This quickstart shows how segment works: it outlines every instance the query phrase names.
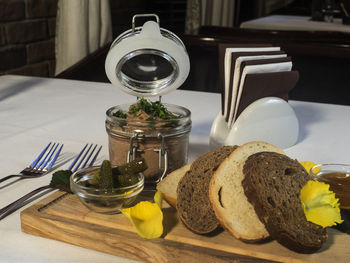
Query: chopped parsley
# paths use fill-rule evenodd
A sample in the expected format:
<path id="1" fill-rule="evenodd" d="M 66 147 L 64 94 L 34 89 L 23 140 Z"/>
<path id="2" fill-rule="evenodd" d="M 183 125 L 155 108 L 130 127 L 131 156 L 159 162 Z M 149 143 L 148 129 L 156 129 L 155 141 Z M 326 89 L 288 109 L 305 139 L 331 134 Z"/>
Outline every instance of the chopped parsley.
<path id="1" fill-rule="evenodd" d="M 167 120 L 177 118 L 178 116 L 168 111 L 166 107 L 159 101 L 154 101 L 156 102 L 149 101 L 144 98 L 141 98 L 137 103 L 130 106 L 129 110 L 126 114 L 120 110 L 119 110 L 113 114 L 113 116 L 121 118 L 127 118 L 127 115 L 137 116 L 138 112 L 143 112 L 150 116 L 146 119 L 148 120 L 154 120 L 158 119 Z"/>
<path id="2" fill-rule="evenodd" d="M 127 118 L 127 114 L 120 110 L 116 111 L 118 112 L 113 113 L 113 116 L 120 118 L 125 118 L 123 119 Z"/>

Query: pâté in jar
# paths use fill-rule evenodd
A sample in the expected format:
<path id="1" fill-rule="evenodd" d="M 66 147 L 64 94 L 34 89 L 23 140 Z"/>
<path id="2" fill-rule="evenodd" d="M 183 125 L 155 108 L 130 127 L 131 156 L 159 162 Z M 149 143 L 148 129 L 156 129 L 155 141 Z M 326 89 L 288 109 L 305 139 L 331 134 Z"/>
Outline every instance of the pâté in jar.
<path id="1" fill-rule="evenodd" d="M 134 114 L 130 114 L 130 109 L 135 108 L 145 99 L 141 99 L 137 104 L 126 104 L 113 107 L 107 111 L 106 128 L 108 134 L 110 162 L 114 165 L 119 165 L 139 157 L 143 157 L 148 165 L 148 169 L 144 172 L 145 182 L 158 182 L 165 174 L 174 170 L 182 166 L 187 163 L 189 138 L 191 127 L 190 111 L 185 108 L 176 105 L 162 104 L 169 112 L 169 116 L 155 118 L 151 117 L 143 110 L 139 110 Z"/>

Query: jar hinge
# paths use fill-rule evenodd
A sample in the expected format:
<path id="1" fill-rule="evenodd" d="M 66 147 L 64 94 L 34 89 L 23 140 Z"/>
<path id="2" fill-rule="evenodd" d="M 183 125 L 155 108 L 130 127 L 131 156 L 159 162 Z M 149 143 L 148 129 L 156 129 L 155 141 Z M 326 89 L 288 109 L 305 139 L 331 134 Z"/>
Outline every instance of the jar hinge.
<path id="1" fill-rule="evenodd" d="M 158 25 L 160 24 L 160 23 L 158 15 L 154 14 L 137 14 L 133 16 L 132 19 L 132 32 L 135 32 L 135 24 L 136 18 L 143 17 L 153 17 L 155 18 Z"/>
<path id="2" fill-rule="evenodd" d="M 162 139 L 161 140 L 161 148 L 159 149 L 155 149 L 153 150 L 158 152 L 159 159 L 158 157 L 159 163 L 159 173 L 161 173 L 162 167 L 162 156 L 164 159 L 164 167 L 163 172 L 160 178 L 156 181 L 157 183 L 161 181 L 163 179 L 167 172 L 168 168 L 168 157 L 167 152 L 165 149 L 165 136 L 164 136 L 160 133 L 158 133 L 158 138 Z"/>
<path id="3" fill-rule="evenodd" d="M 166 150 L 165 149 L 165 136 L 164 136 L 160 133 L 159 132 L 157 137 L 161 140 L 161 145 L 160 149 L 154 149 L 155 152 L 159 152 L 158 153 L 159 173 L 162 173 L 161 177 L 156 181 L 156 183 L 160 182 L 163 179 L 167 172 L 168 168 L 168 155 Z M 138 147 L 133 146 L 133 141 L 139 137 L 139 133 L 134 131 L 134 135 L 130 138 L 130 147 L 127 156 L 127 162 L 129 163 L 131 159 L 131 157 L 133 161 L 136 157 L 136 151 L 138 151 Z M 164 159 L 164 167 L 162 170 L 162 159 Z"/>
<path id="4" fill-rule="evenodd" d="M 136 156 L 136 151 L 138 150 L 137 147 L 133 146 L 133 140 L 138 138 L 139 134 L 137 131 L 135 131 L 133 136 L 130 137 L 129 150 L 127 154 L 127 163 L 131 162 L 130 161 L 130 157 L 132 156 L 132 160 L 135 160 Z"/>

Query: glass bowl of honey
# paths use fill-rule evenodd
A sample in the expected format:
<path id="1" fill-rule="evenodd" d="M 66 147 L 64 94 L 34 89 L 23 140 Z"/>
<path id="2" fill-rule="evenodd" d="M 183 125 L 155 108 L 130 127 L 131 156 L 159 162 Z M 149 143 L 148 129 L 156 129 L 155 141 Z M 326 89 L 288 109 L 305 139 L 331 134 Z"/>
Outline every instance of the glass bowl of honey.
<path id="1" fill-rule="evenodd" d="M 330 190 L 335 193 L 336 198 L 339 198 L 340 208 L 346 209 L 350 209 L 350 165 L 346 164 L 318 164 L 310 169 L 310 175 L 317 179 L 318 181 L 326 183 L 330 185 Z"/>

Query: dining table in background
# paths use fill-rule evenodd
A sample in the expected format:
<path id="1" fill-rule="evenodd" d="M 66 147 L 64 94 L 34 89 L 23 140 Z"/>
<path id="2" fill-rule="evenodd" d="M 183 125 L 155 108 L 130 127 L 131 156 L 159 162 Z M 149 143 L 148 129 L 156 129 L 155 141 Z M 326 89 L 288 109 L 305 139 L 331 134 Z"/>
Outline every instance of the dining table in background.
<path id="1" fill-rule="evenodd" d="M 107 109 L 113 106 L 136 101 L 136 98 L 107 83 L 88 82 L 60 79 L 8 75 L 0 76 L 0 177 L 19 172 L 24 167 L 29 164 L 41 149 L 50 141 L 65 143 L 62 152 L 55 169 L 65 169 L 70 160 L 81 148 L 85 143 L 95 143 L 103 146 L 98 162 L 108 157 L 108 142 L 105 127 L 105 114 Z M 318 163 L 350 163 L 349 149 L 350 145 L 350 120 L 350 106 L 315 103 L 296 101 L 289 101 L 298 118 L 300 127 L 298 143 L 284 151 L 291 157 L 300 160 L 306 160 Z M 29 263 L 66 262 L 134 262 L 133 260 L 115 256 L 57 241 L 27 234 L 21 231 L 20 211 L 31 205 L 27 205 L 0 221 L 0 262 L 24 262 Z M 209 137 L 211 125 L 215 117 L 221 108 L 221 96 L 217 93 L 209 93 L 194 91 L 177 90 L 162 97 L 162 102 L 179 105 L 190 109 L 192 114 L 192 129 L 190 137 L 189 156 L 189 162 L 210 149 L 209 142 Z M 0 208 L 39 186 L 48 184 L 51 178 L 51 173 L 40 178 L 23 180 L 2 189 L 0 184 Z"/>
<path id="2" fill-rule="evenodd" d="M 343 24 L 341 18 L 336 18 L 332 21 L 334 22 L 314 21 L 308 16 L 281 15 L 271 15 L 243 22 L 240 26 L 240 28 L 245 29 L 273 30 L 299 31 L 320 31 L 335 32 L 350 33 L 350 25 Z"/>

